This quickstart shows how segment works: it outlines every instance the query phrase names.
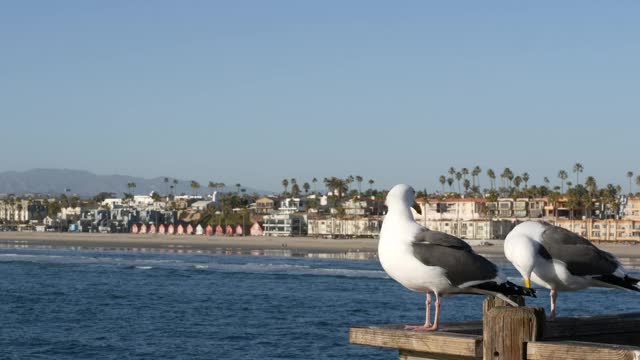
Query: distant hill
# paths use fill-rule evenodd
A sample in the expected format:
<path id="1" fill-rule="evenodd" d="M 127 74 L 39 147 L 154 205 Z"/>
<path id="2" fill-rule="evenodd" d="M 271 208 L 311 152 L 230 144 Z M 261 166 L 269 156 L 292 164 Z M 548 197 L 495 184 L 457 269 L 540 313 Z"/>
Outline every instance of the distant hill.
<path id="1" fill-rule="evenodd" d="M 134 190 L 135 194 L 149 194 L 152 190 L 164 195 L 168 192 L 174 178 L 170 178 L 170 184 L 164 183 L 164 177 L 148 179 L 122 175 L 98 175 L 82 170 L 58 169 L 34 169 L 22 172 L 10 171 L 0 173 L 0 194 L 22 194 L 26 193 L 41 194 L 57 194 L 64 193 L 66 189 L 70 189 L 69 193 L 84 196 L 92 196 L 100 192 L 113 192 L 119 196 L 123 193 L 131 191 L 127 188 L 127 183 L 133 182 L 137 185 Z M 190 180 L 183 180 L 179 180 L 174 190 L 176 194 L 185 193 L 190 195 L 193 191 L 190 186 Z M 199 194 L 208 194 L 214 191 L 206 186 L 209 184 L 200 182 L 201 187 L 198 191 Z M 244 187 L 247 194 L 257 193 L 262 194 L 269 192 Z M 225 192 L 237 191 L 235 186 L 228 186 L 219 190 Z"/>

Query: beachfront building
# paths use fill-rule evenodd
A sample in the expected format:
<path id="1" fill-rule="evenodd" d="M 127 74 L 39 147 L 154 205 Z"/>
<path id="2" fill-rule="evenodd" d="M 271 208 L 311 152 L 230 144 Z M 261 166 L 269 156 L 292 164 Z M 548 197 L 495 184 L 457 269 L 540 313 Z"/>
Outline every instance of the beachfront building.
<path id="1" fill-rule="evenodd" d="M 624 219 L 629 220 L 636 220 L 640 221 L 640 197 L 628 197 L 626 201 L 625 205 L 622 211 L 624 215 Z"/>
<path id="2" fill-rule="evenodd" d="M 494 239 L 504 239 L 509 232 L 514 228 L 517 223 L 515 221 L 505 220 L 479 219 L 471 219 L 467 220 L 435 220 L 427 221 L 426 226 L 429 230 L 439 231 L 465 239 L 487 240 Z"/>
<path id="3" fill-rule="evenodd" d="M 213 207 L 215 205 L 213 201 L 205 200 L 200 200 L 195 202 L 189 207 L 193 210 L 198 211 L 203 211 Z"/>
<path id="4" fill-rule="evenodd" d="M 440 200 L 436 199 L 428 199 L 420 198 L 416 200 L 422 211 L 422 215 L 412 210 L 415 220 L 419 223 L 424 225 L 426 222 L 434 220 L 469 220 L 482 218 L 486 213 L 486 199 L 476 198 L 453 198 Z"/>
<path id="5" fill-rule="evenodd" d="M 255 201 L 255 203 L 250 204 L 249 209 L 252 212 L 258 214 L 268 214 L 275 209 L 275 202 L 273 199 L 266 197 L 261 197 Z"/>
<path id="6" fill-rule="evenodd" d="M 0 220 L 8 222 L 25 222 L 34 220 L 41 221 L 47 216 L 47 208 L 41 201 L 37 200 L 32 201 L 26 200 L 2 200 L 0 203 Z"/>
<path id="7" fill-rule="evenodd" d="M 378 217 L 369 217 L 349 216 L 344 218 L 330 217 L 315 217 L 308 220 L 308 235 L 315 237 L 338 238 L 365 237 L 378 238 L 382 224 L 382 218 Z"/>
<path id="8" fill-rule="evenodd" d="M 559 220 L 549 222 L 564 228 L 588 239 L 598 242 L 640 242 L 640 220 L 594 219 L 557 219 Z"/>
<path id="9" fill-rule="evenodd" d="M 264 236 L 303 236 L 307 234 L 307 214 L 289 213 L 276 213 L 263 216 L 263 232 Z"/>

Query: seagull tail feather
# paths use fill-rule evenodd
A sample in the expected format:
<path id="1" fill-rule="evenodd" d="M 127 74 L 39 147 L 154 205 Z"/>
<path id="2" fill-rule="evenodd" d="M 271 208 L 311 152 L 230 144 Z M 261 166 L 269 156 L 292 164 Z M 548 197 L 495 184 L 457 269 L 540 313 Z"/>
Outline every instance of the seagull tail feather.
<path id="1" fill-rule="evenodd" d="M 507 281 L 500 283 L 493 281 L 475 285 L 474 288 L 489 291 L 498 294 L 504 295 L 505 297 L 512 296 L 523 296 L 536 297 L 536 293 L 534 289 L 530 288 L 526 288 L 513 283 L 509 281 Z"/>
<path id="2" fill-rule="evenodd" d="M 626 275 L 624 278 L 612 275 L 600 275 L 592 279 L 605 283 L 610 286 L 626 289 L 638 292 L 640 292 L 640 279 L 634 278 L 630 276 Z"/>

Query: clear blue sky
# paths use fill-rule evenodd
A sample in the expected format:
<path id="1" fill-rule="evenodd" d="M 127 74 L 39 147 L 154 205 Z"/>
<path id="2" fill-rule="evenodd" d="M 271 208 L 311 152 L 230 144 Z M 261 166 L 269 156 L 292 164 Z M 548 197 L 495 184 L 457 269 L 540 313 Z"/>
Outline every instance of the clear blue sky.
<path id="1" fill-rule="evenodd" d="M 500 170 L 507 166 L 517 173 L 528 171 L 535 183 L 547 176 L 555 180 L 559 169 L 569 170 L 577 160 L 585 165 L 584 175 L 595 175 L 599 181 L 626 184 L 625 171 L 639 172 L 640 2 L 631 1 L 442 2 L 426 1 L 125 1 L 11 1 L 0 4 L 0 115 L 2 130 L 0 170 L 24 170 L 37 167 L 86 169 L 101 174 L 117 173 L 148 177 L 163 176 L 237 183 L 260 189 L 280 189 L 280 179 L 295 177 L 300 182 L 316 177 L 358 175 L 374 179 L 380 187 L 403 182 L 430 189 L 440 188 L 436 179 L 451 166 Z"/>

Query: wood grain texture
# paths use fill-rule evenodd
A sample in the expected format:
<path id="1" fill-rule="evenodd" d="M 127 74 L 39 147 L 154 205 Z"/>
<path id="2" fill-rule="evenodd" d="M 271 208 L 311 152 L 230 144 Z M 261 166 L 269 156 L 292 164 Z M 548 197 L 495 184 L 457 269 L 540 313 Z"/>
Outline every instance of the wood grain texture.
<path id="1" fill-rule="evenodd" d="M 483 318 L 485 318 L 487 313 L 492 309 L 498 307 L 511 307 L 511 305 L 504 300 L 491 296 L 487 296 L 483 302 Z M 521 296 L 512 296 L 508 297 L 515 302 L 520 306 L 525 306 L 525 298 Z"/>
<path id="2" fill-rule="evenodd" d="M 574 342 L 567 341 L 565 342 L 532 342 L 527 344 L 527 360 L 550 360 L 554 359 L 563 360 L 640 360 L 640 348 L 636 347 L 594 343 Z"/>
<path id="3" fill-rule="evenodd" d="M 413 351 L 420 353 L 424 356 L 429 355 L 450 355 L 455 356 L 460 359 L 482 359 L 482 337 L 477 335 L 460 334 L 441 332 L 439 331 L 430 333 L 375 327 L 351 327 L 349 334 L 349 340 L 351 344 L 367 345 L 371 346 Z"/>
<path id="4" fill-rule="evenodd" d="M 600 342 L 608 342 L 612 340 L 627 340 L 622 344 L 635 345 L 640 345 L 636 342 L 640 337 L 640 313 L 629 313 L 625 314 L 587 316 L 564 318 L 560 318 L 556 320 L 546 322 L 543 331 L 543 336 L 545 340 L 578 340 L 582 341 L 586 340 Z"/>
<path id="5" fill-rule="evenodd" d="M 544 308 L 522 307 L 515 308 L 507 307 L 497 307 L 489 311 L 485 317 L 483 327 L 483 360 L 521 360 L 525 358 L 526 352 L 525 342 L 536 341 L 541 337 L 545 319 Z"/>

